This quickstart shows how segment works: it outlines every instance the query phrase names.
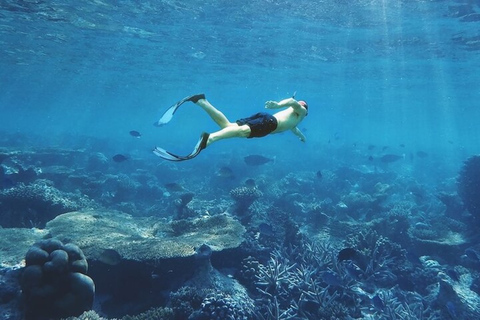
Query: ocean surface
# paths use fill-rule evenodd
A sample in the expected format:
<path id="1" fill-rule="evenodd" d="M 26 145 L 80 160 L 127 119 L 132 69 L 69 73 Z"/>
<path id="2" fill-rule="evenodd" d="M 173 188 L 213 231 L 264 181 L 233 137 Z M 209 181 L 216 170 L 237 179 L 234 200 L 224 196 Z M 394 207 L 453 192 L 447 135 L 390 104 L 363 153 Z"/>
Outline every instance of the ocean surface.
<path id="1" fill-rule="evenodd" d="M 11 191 L 41 184 L 65 195 L 75 193 L 77 204 L 57 213 L 91 208 L 122 211 L 135 217 L 160 217 L 169 221 L 200 218 L 205 214 L 227 213 L 239 221 L 250 235 L 287 237 L 287 227 L 275 230 L 276 219 L 264 213 L 279 210 L 285 213 L 308 243 L 330 239 L 334 258 L 343 247 L 361 251 L 361 245 L 339 231 L 338 223 L 355 224 L 352 234 L 371 229 L 407 251 L 417 246 L 421 227 L 429 229 L 428 241 L 437 241 L 424 247 L 416 258 L 440 263 L 439 270 L 451 270 L 478 280 L 480 262 L 470 253 L 480 251 L 474 203 L 480 189 L 480 165 L 467 168 L 463 163 L 480 153 L 480 1 L 470 0 L 268 0 L 239 1 L 199 0 L 128 1 L 0 0 L 0 145 L 1 153 L 0 216 L 15 216 L 22 209 L 22 219 L 1 218 L 3 228 L 42 228 L 57 215 L 41 218 L 35 203 L 21 208 L 10 206 Z M 478 299 L 480 283 L 465 285 L 470 291 L 428 299 L 432 292 L 402 287 L 399 283 L 376 282 L 370 277 L 345 280 L 345 275 L 329 264 L 315 266 L 323 281 L 318 280 L 323 293 L 346 307 L 345 318 L 412 319 L 401 312 L 386 314 L 384 303 L 393 296 L 392 306 L 406 305 L 399 292 L 411 292 L 423 298 L 424 318 L 445 319 L 480 314 L 480 306 L 465 298 Z M 151 153 L 156 145 L 181 156 L 190 153 L 202 132 L 215 132 L 218 128 L 202 109 L 190 103 L 183 104 L 169 124 L 158 128 L 153 125 L 170 106 L 184 97 L 201 92 L 232 121 L 264 110 L 265 101 L 294 97 L 308 102 L 309 114 L 298 127 L 306 137 L 305 144 L 289 132 L 257 139 L 226 139 L 212 145 L 190 161 L 168 162 Z M 311 304 L 301 312 L 301 297 L 296 292 L 276 291 L 263 283 L 259 274 L 251 282 L 235 275 L 255 303 L 248 318 L 269 319 L 319 319 L 328 315 L 314 313 L 320 295 L 304 300 Z M 240 256 L 253 256 L 264 268 L 282 258 L 299 267 L 292 253 L 277 253 L 289 246 L 272 241 L 261 243 L 266 251 L 243 247 Z M 395 235 L 371 225 L 374 219 L 384 219 L 399 207 L 406 212 L 409 234 Z M 170 297 L 181 287 L 178 281 L 161 289 L 164 299 L 147 307 L 173 307 L 177 319 L 207 319 L 197 307 L 190 316 L 175 310 Z M 244 185 L 263 194 L 254 196 L 256 205 L 226 210 L 235 199 L 234 189 Z M 119 317 L 147 310 L 146 306 L 119 311 L 104 311 L 96 299 L 94 310 L 104 317 Z M 464 239 L 449 246 L 442 257 L 445 231 Z M 461 226 L 438 229 L 446 218 L 457 221 Z M 262 163 L 246 164 L 244 156 L 257 155 Z M 350 257 L 366 274 L 369 264 Z M 270 310 L 278 300 L 285 317 Z M 355 281 L 364 293 L 344 289 Z M 112 294 L 97 287 L 100 297 Z M 240 262 L 222 267 L 240 269 Z M 294 299 L 300 308 L 287 306 Z M 140 138 L 131 135 L 131 130 L 140 132 Z M 104 157 L 95 163 L 92 155 Z M 91 187 L 94 179 L 102 186 Z M 442 281 L 425 281 L 432 286 Z M 33 219 L 26 212 L 37 212 Z M 334 288 L 343 288 L 337 296 Z"/>

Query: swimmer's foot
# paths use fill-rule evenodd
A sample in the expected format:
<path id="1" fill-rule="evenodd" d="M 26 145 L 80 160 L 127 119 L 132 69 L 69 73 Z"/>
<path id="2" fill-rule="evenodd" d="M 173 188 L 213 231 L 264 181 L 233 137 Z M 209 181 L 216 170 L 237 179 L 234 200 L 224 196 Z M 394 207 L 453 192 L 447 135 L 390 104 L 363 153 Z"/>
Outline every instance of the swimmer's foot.
<path id="1" fill-rule="evenodd" d="M 196 103 L 201 99 L 205 99 L 205 95 L 203 94 L 195 94 L 197 95 L 188 96 L 182 99 L 176 103 L 166 110 L 162 116 L 158 121 L 153 124 L 158 127 L 162 126 L 166 124 L 172 120 L 173 116 L 179 107 L 184 103 L 188 101 L 190 101 Z"/>
<path id="2" fill-rule="evenodd" d="M 162 148 L 156 147 L 154 148 L 153 153 L 158 156 L 166 160 L 173 161 L 183 161 L 192 159 L 198 155 L 202 150 L 206 148 L 209 136 L 209 134 L 205 132 L 201 134 L 201 136 L 194 149 L 189 155 L 185 156 L 180 156 L 172 153 Z"/>
<path id="3" fill-rule="evenodd" d="M 203 94 L 198 94 L 191 96 L 185 99 L 187 100 L 184 101 L 190 101 L 194 103 L 197 103 L 199 100 L 204 99 L 205 99 L 205 94 L 201 93 Z"/>
<path id="4" fill-rule="evenodd" d="M 202 150 L 206 148 L 207 147 L 207 143 L 210 135 L 209 133 L 203 132 L 201 136 L 201 139 L 198 146 L 199 146 L 199 150 Z"/>

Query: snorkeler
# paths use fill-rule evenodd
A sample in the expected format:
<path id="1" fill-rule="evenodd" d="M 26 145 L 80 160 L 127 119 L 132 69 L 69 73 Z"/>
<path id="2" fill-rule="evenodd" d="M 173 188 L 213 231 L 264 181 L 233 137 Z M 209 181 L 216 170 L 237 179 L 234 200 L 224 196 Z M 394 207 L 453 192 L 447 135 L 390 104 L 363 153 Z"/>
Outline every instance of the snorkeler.
<path id="1" fill-rule="evenodd" d="M 308 113 L 308 104 L 304 101 L 298 101 L 293 97 L 278 102 L 274 101 L 267 101 L 264 108 L 271 109 L 287 108 L 272 115 L 272 114 L 261 112 L 247 118 L 240 119 L 235 122 L 230 122 L 224 114 L 209 103 L 206 99 L 204 94 L 198 94 L 186 97 L 170 107 L 154 125 L 158 126 L 162 126 L 168 123 L 172 118 L 177 109 L 184 103 L 188 101 L 192 102 L 204 109 L 220 128 L 220 130 L 212 133 L 202 133 L 199 140 L 191 154 L 184 156 L 179 156 L 156 146 L 153 151 L 156 155 L 170 161 L 180 161 L 192 159 L 198 155 L 201 151 L 215 142 L 226 138 L 244 137 L 248 138 L 261 137 L 290 130 L 304 143 L 306 139 L 297 126 L 304 118 Z"/>

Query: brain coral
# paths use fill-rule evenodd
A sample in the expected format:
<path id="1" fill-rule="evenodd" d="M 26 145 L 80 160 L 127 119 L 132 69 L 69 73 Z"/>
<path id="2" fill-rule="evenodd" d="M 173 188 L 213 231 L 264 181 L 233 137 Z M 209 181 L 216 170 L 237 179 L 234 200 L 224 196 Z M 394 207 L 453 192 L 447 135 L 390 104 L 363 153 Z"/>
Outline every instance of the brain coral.
<path id="1" fill-rule="evenodd" d="M 94 300 L 95 286 L 92 279 L 87 276 L 88 264 L 82 251 L 74 244 L 64 244 L 56 239 L 40 240 L 29 249 L 25 257 L 26 266 L 23 270 L 20 282 L 26 310 L 26 319 L 32 319 L 55 318 L 80 315 L 84 311 L 91 309 Z"/>

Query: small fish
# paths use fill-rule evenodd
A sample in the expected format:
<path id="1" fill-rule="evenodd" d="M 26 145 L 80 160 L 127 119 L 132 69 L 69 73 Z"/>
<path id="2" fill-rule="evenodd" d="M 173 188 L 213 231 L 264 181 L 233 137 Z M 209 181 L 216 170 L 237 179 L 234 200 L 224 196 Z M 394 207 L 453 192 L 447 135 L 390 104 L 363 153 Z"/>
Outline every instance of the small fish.
<path id="1" fill-rule="evenodd" d="M 234 179 L 235 177 L 235 176 L 232 169 L 224 166 L 224 167 L 219 168 L 216 172 L 216 176 L 221 178 L 228 179 Z"/>
<path id="2" fill-rule="evenodd" d="M 364 272 L 358 266 L 351 261 L 349 261 L 345 266 L 345 268 L 350 277 L 356 280 L 362 279 L 361 278 Z"/>
<path id="3" fill-rule="evenodd" d="M 6 159 L 10 157 L 10 154 L 4 153 L 0 153 L 0 164 Z"/>
<path id="4" fill-rule="evenodd" d="M 181 195 L 180 194 L 181 205 L 184 206 L 188 204 L 193 199 L 194 195 L 194 193 L 185 193 Z"/>
<path id="5" fill-rule="evenodd" d="M 251 155 L 244 157 L 244 160 L 247 165 L 252 166 L 258 166 L 263 165 L 269 162 L 273 162 L 273 159 L 269 158 L 259 155 Z"/>
<path id="6" fill-rule="evenodd" d="M 478 256 L 476 251 L 470 248 L 465 250 L 465 255 L 469 258 L 475 261 L 480 261 L 479 257 Z"/>
<path id="7" fill-rule="evenodd" d="M 369 156 L 368 159 L 369 161 L 373 161 L 374 160 L 373 156 Z"/>
<path id="8" fill-rule="evenodd" d="M 184 191 L 184 189 L 180 184 L 176 183 L 167 183 L 164 185 L 166 189 L 170 192 L 179 192 Z"/>
<path id="9" fill-rule="evenodd" d="M 389 147 L 388 146 L 384 146 L 382 149 L 382 151 L 384 151 L 388 149 Z"/>
<path id="10" fill-rule="evenodd" d="M 272 225 L 265 223 L 260 223 L 258 227 L 259 228 L 259 232 L 263 235 L 269 236 L 273 236 L 274 234 Z"/>
<path id="11" fill-rule="evenodd" d="M 405 147 L 405 143 L 404 145 L 403 143 L 399 145 L 402 149 L 403 148 Z"/>
<path id="12" fill-rule="evenodd" d="M 417 157 L 422 158 L 424 158 L 428 157 L 428 153 L 427 153 L 423 151 L 419 151 L 416 153 Z"/>
<path id="13" fill-rule="evenodd" d="M 316 172 L 316 176 L 318 179 L 322 179 L 323 177 L 322 173 L 320 170 Z"/>
<path id="14" fill-rule="evenodd" d="M 112 249 L 105 249 L 99 257 L 98 260 L 103 263 L 109 265 L 113 266 L 117 265 L 121 262 L 122 258 L 121 256 L 116 250 Z"/>
<path id="15" fill-rule="evenodd" d="M 357 253 L 355 249 L 351 248 L 345 248 L 341 250 L 340 251 L 337 256 L 337 260 L 339 261 L 350 260 L 354 259 Z"/>
<path id="16" fill-rule="evenodd" d="M 371 298 L 372 303 L 376 310 L 381 311 L 383 311 L 385 307 L 383 301 L 377 293 L 373 298 Z"/>
<path id="17" fill-rule="evenodd" d="M 447 303 L 445 305 L 449 314 L 452 318 L 453 319 L 458 319 L 457 314 L 457 310 L 455 304 L 451 301 L 447 301 Z"/>
<path id="18" fill-rule="evenodd" d="M 375 147 L 375 145 L 369 145 L 368 148 L 368 150 L 373 150 Z"/>
<path id="19" fill-rule="evenodd" d="M 451 279 L 455 281 L 459 281 L 460 279 L 458 274 L 455 269 L 451 268 L 448 268 L 446 271 L 446 273 Z"/>
<path id="20" fill-rule="evenodd" d="M 334 286 L 339 286 L 339 287 L 343 286 L 342 283 L 341 279 L 338 274 L 332 271 L 324 271 L 322 275 L 322 279 L 326 284 Z"/>
<path id="21" fill-rule="evenodd" d="M 125 156 L 121 154 L 116 154 L 116 155 L 111 158 L 115 161 L 115 162 L 120 163 L 125 161 L 129 159 Z"/>
<path id="22" fill-rule="evenodd" d="M 380 161 L 383 163 L 391 163 L 399 160 L 404 158 L 404 156 L 397 155 L 393 154 L 386 154 L 380 158 Z"/>
<path id="23" fill-rule="evenodd" d="M 244 182 L 245 186 L 246 186 L 250 188 L 254 188 L 256 187 L 256 183 L 254 179 L 248 178 L 250 179 L 248 179 Z"/>
<path id="24" fill-rule="evenodd" d="M 140 138 L 142 136 L 140 132 L 133 130 L 129 132 L 131 136 L 132 136 L 136 138 Z"/>

